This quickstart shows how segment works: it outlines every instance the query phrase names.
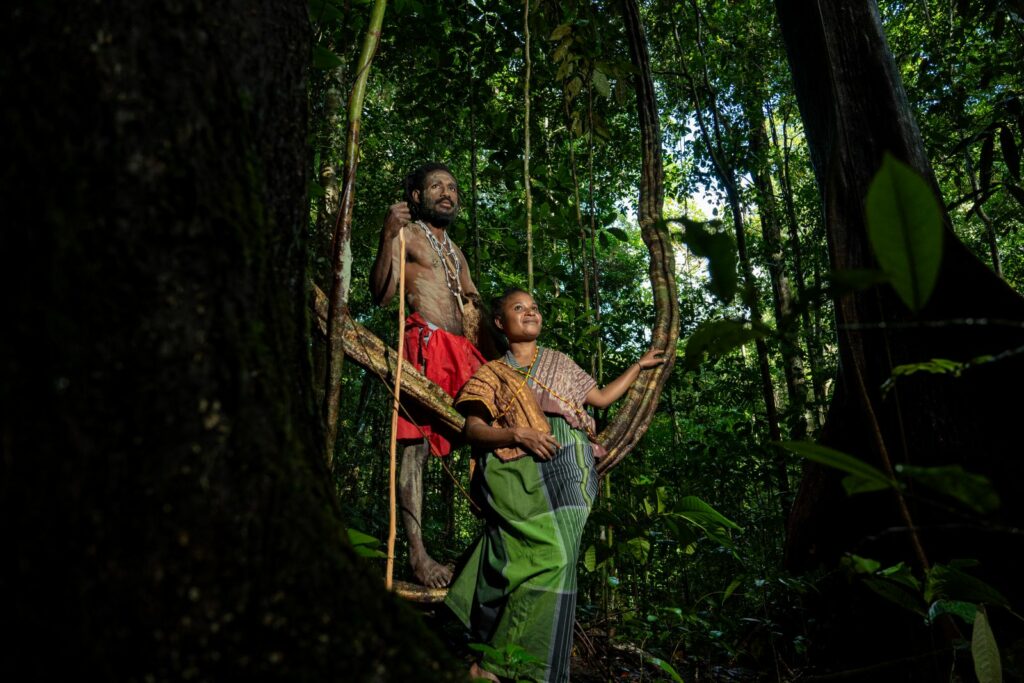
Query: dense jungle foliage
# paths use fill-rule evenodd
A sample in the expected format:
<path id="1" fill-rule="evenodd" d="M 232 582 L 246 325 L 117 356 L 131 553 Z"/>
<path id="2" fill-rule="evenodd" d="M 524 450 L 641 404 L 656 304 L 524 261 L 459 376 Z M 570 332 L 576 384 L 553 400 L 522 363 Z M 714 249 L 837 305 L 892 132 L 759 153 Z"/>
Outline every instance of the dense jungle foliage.
<path id="1" fill-rule="evenodd" d="M 919 613 L 920 584 L 905 567 L 884 568 L 852 547 L 843 562 L 796 574 L 783 568 L 786 522 L 801 476 L 802 458 L 775 445 L 780 441 L 813 441 L 825 421 L 837 371 L 837 334 L 831 296 L 842 287 L 880 286 L 866 273 L 835 273 L 829 263 L 821 202 L 772 2 L 655 2 L 642 5 L 660 113 L 666 169 L 666 219 L 679 242 L 675 260 L 682 317 L 680 360 L 661 398 L 657 416 L 637 449 L 605 479 L 604 495 L 585 533 L 577 651 L 632 652 L 633 675 L 708 680 L 800 678 L 815 640 L 815 616 L 804 609 L 822 575 L 869 576 L 882 620 L 887 598 Z M 530 5 L 529 121 L 525 121 L 523 5 L 466 0 L 438 3 L 401 0 L 388 6 L 364 104 L 352 239 L 351 313 L 388 343 L 395 345 L 395 308 L 375 309 L 366 282 L 385 208 L 400 197 L 399 180 L 418 162 L 437 159 L 452 166 L 462 186 L 462 214 L 453 230 L 485 298 L 526 283 L 527 235 L 523 166 L 525 126 L 529 125 L 532 261 L 536 296 L 545 314 L 545 339 L 607 382 L 643 352 L 652 305 L 646 278 L 647 255 L 635 224 L 640 154 L 631 67 L 619 12 L 603 3 L 538 1 Z M 879 2 L 884 28 L 958 239 L 1018 292 L 1024 291 L 1024 237 L 1020 150 L 1024 143 L 1024 13 L 1018 2 Z M 311 219 L 314 280 L 327 287 L 347 120 L 344 108 L 371 5 L 316 0 L 309 6 L 315 35 L 309 102 L 311 114 Z M 336 486 L 352 528 L 380 539 L 386 535 L 388 390 L 376 377 L 350 362 L 344 373 L 342 424 L 334 455 Z M 479 528 L 465 499 L 468 452 L 429 465 L 425 522 L 428 548 L 453 562 Z M 969 473 L 947 477 L 939 491 L 965 490 L 967 516 L 982 525 L 990 490 Z M 971 358 L 920 359 L 919 371 L 959 373 Z M 996 633 L 1009 675 L 1021 673 L 1022 641 L 1007 642 Z M 951 607 L 927 592 L 919 629 Z M 710 248 L 683 241 L 687 229 L 705 231 Z M 841 468 L 840 455 L 804 449 L 803 453 Z M 905 575 L 909 598 L 881 576 Z M 761 373 L 754 338 L 762 339 L 769 373 Z M 962 612 L 969 647 L 974 608 Z M 999 599 L 979 600 L 993 610 L 1008 609 Z M 596 676 L 618 676 L 613 663 Z"/>

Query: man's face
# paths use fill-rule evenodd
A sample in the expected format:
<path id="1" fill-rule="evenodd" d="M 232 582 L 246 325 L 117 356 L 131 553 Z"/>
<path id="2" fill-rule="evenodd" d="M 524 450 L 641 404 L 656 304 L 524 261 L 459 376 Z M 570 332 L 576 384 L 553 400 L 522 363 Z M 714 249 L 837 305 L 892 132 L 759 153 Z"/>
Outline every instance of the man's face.
<path id="1" fill-rule="evenodd" d="M 439 169 L 428 174 L 424 182 L 424 189 L 420 191 L 414 191 L 413 196 L 419 203 L 418 212 L 421 218 L 438 227 L 446 227 L 454 220 L 459 208 L 459 201 L 458 188 L 455 180 L 452 175 Z"/>

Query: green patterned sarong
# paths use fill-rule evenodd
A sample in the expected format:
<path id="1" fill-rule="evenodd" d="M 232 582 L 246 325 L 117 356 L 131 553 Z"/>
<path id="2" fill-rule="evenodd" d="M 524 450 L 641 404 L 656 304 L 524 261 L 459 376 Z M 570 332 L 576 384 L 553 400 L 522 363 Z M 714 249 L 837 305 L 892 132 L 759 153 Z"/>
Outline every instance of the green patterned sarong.
<path id="1" fill-rule="evenodd" d="M 470 630 L 474 640 L 502 650 L 513 643 L 541 661 L 516 672 L 487 665 L 495 674 L 544 681 L 568 681 L 577 588 L 576 567 L 579 557 L 582 531 L 598 489 L 592 448 L 585 433 L 569 426 L 561 417 L 549 415 L 548 420 L 560 448 L 550 462 L 528 456 L 505 462 L 490 452 L 480 459 L 476 482 L 482 492 L 486 528 L 449 590 L 446 603 Z"/>

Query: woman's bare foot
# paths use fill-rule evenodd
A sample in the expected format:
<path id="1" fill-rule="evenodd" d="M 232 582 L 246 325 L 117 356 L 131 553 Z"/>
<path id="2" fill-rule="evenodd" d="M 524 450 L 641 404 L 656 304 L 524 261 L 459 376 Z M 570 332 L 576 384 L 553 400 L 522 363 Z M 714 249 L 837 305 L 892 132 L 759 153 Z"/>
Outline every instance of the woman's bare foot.
<path id="1" fill-rule="evenodd" d="M 474 681 L 481 679 L 495 682 L 496 683 L 500 683 L 500 679 L 492 673 L 487 671 L 481 667 L 477 663 L 473 663 L 469 671 L 470 679 Z"/>

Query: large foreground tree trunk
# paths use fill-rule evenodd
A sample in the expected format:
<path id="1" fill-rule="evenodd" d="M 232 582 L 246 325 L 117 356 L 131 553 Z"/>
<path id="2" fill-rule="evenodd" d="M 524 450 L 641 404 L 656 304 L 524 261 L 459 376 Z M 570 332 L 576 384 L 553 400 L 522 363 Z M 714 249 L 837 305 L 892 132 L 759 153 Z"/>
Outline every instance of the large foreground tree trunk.
<path id="1" fill-rule="evenodd" d="M 349 549 L 323 461 L 323 444 L 312 399 L 306 299 L 306 66 L 309 47 L 305 5 L 285 2 L 118 2 L 61 4 L 22 3 L 4 12 L 5 63 L 0 71 L 3 106 L 3 181 L 8 217 L 20 217 L 4 231 L 2 250 L 5 285 L 9 326 L 2 338 L 0 508 L 5 542 L 0 580 L 4 607 L 4 673 L 12 680 L 71 680 L 71 676 L 107 680 L 443 680 L 437 643 Z"/>
<path id="2" fill-rule="evenodd" d="M 1015 528 L 1022 522 L 1020 401 L 1003 398 L 1024 380 L 1024 357 L 1018 356 L 972 369 L 959 378 L 921 373 L 902 380 L 886 399 L 879 390 L 896 365 L 943 357 L 963 361 L 985 354 L 994 354 L 1024 345 L 1024 331 L 1014 327 L 947 324 L 937 328 L 905 327 L 916 320 L 949 321 L 966 318 L 1024 320 L 1024 301 L 967 251 L 953 234 L 946 215 L 946 245 L 934 296 L 916 319 L 886 285 L 835 299 L 841 364 L 835 394 L 820 441 L 884 468 L 883 449 L 894 464 L 933 465 L 956 463 L 992 478 L 1004 501 L 996 521 Z M 863 206 L 869 183 L 887 150 L 912 166 L 938 190 L 873 2 L 815 3 L 776 1 L 807 136 L 823 198 L 832 267 L 838 269 L 876 267 L 867 239 Z M 839 488 L 837 473 L 808 466 L 791 520 L 788 553 L 790 566 L 832 565 L 841 553 L 851 551 L 889 563 L 902 560 L 921 568 L 891 491 L 846 498 Z M 898 615 L 884 616 L 882 599 L 835 584 L 826 593 L 820 644 L 827 654 L 821 660 L 836 668 L 901 657 L 931 648 L 916 614 L 901 622 Z M 1021 536 L 947 514 L 943 508 L 909 505 L 928 563 L 942 562 L 956 557 L 981 559 L 978 573 L 1016 601 L 1021 595 L 1018 570 L 1003 558 L 1021 556 Z M 916 675 L 932 681 L 937 672 L 917 662 L 898 677 Z M 996 634 L 1014 623 L 996 614 Z M 891 327 L 884 331 L 859 327 L 881 322 Z"/>

